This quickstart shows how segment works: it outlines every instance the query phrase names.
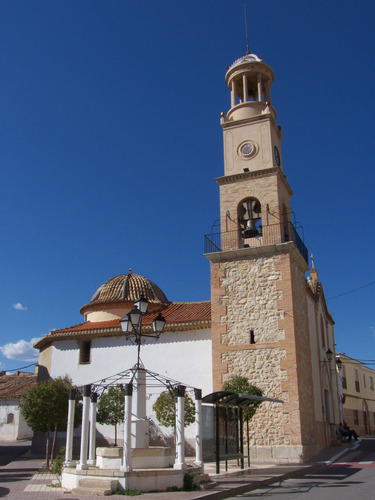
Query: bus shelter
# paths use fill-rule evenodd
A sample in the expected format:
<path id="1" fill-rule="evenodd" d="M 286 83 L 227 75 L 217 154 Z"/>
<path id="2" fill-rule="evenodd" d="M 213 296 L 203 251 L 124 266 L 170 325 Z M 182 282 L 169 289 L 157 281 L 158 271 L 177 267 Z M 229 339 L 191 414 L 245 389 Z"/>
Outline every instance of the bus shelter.
<path id="1" fill-rule="evenodd" d="M 224 461 L 227 469 L 227 460 L 236 458 L 240 460 L 241 469 L 244 469 L 244 460 L 246 457 L 244 451 L 244 425 L 243 410 L 257 402 L 264 402 L 283 403 L 283 401 L 278 399 L 257 396 L 237 393 L 229 391 L 219 391 L 207 395 L 201 400 L 204 405 L 203 421 L 204 425 L 203 436 L 205 436 L 203 443 L 203 449 L 204 457 L 208 460 L 215 458 L 216 464 L 216 473 L 219 474 L 220 470 L 220 461 Z M 247 452 L 248 466 L 250 466 L 249 423 L 248 418 L 246 422 L 247 442 Z"/>

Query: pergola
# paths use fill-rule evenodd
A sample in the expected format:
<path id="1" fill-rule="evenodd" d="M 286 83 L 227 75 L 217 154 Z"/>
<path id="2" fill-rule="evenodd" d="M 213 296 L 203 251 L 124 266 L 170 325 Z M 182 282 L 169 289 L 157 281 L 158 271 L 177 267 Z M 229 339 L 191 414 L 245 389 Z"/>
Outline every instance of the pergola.
<path id="1" fill-rule="evenodd" d="M 168 390 L 176 399 L 176 460 L 173 468 L 185 469 L 184 440 L 184 410 L 185 394 L 190 392 L 195 399 L 196 421 L 196 458 L 195 463 L 200 466 L 203 464 L 201 443 L 202 435 L 202 421 L 201 417 L 202 405 L 202 390 L 189 386 L 171 378 L 146 369 L 139 358 L 137 363 L 131 368 L 79 388 L 83 395 L 82 422 L 80 453 L 80 459 L 76 469 L 81 470 L 87 469 L 89 465 L 96 465 L 96 422 L 97 400 L 109 387 L 124 386 L 124 405 L 125 409 L 124 432 L 123 472 L 128 472 L 132 469 L 131 460 L 131 425 L 135 425 L 134 434 L 135 448 L 147 448 L 149 445 L 144 436 L 149 434 L 144 430 L 149 426 L 146 416 L 146 390 L 159 392 L 161 389 Z M 72 466 L 74 411 L 75 402 L 77 391 L 72 388 L 69 395 L 69 405 L 65 460 L 65 465 Z M 132 411 L 132 402 L 133 390 L 136 394 L 135 401 L 135 410 Z"/>

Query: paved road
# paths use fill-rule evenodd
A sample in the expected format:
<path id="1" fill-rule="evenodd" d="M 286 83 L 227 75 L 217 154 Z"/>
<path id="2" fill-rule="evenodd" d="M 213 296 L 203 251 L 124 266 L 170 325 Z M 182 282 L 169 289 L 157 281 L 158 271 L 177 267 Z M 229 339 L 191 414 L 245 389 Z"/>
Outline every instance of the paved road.
<path id="1" fill-rule="evenodd" d="M 19 457 L 20 457 L 28 451 L 30 451 L 31 441 L 22 441 L 20 442 L 12 443 L 0 442 L 0 466 L 6 465 L 14 460 Z"/>
<path id="2" fill-rule="evenodd" d="M 357 449 L 350 450 L 336 462 L 316 474 L 307 475 L 299 479 L 292 479 L 245 494 L 230 498 L 230 500 L 235 500 L 257 498 L 267 498 L 289 500 L 336 500 L 340 497 L 340 500 L 364 500 L 375 499 L 375 439 L 368 438 L 361 440 Z"/>

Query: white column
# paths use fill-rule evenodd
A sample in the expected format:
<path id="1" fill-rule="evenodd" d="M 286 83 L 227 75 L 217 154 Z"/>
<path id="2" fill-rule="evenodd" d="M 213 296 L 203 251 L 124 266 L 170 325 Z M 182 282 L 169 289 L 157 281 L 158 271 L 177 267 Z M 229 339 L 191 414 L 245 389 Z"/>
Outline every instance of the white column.
<path id="1" fill-rule="evenodd" d="M 91 385 L 84 385 L 82 417 L 81 432 L 80 460 L 76 468 L 78 470 L 84 470 L 89 468 L 87 462 L 88 442 L 89 420 L 89 412 Z"/>
<path id="2" fill-rule="evenodd" d="M 234 80 L 232 80 L 231 100 L 231 108 L 233 108 L 236 104 L 236 84 Z"/>
<path id="3" fill-rule="evenodd" d="M 262 100 L 262 83 L 261 74 L 257 74 L 257 85 L 258 97 L 258 101 L 261 102 Z"/>
<path id="4" fill-rule="evenodd" d="M 196 437 L 195 441 L 196 453 L 196 459 L 194 464 L 200 467 L 203 467 L 202 452 L 202 393 L 201 389 L 195 389 L 195 408 L 196 412 L 195 416 L 196 424 Z"/>
<path id="5" fill-rule="evenodd" d="M 132 470 L 131 463 L 131 429 L 132 407 L 132 393 L 133 387 L 131 383 L 125 385 L 125 399 L 124 422 L 124 433 L 123 456 L 123 464 L 120 469 L 123 472 L 129 472 Z"/>
<path id="6" fill-rule="evenodd" d="M 243 74 L 243 102 L 248 102 L 248 82 L 247 75 L 245 74 Z"/>
<path id="7" fill-rule="evenodd" d="M 135 401 L 135 408 L 134 413 L 136 419 L 132 426 L 133 444 L 134 448 L 149 448 L 149 423 L 146 417 L 146 371 L 143 369 L 138 369 L 136 375 L 136 387 L 137 391 Z"/>
<path id="8" fill-rule="evenodd" d="M 185 391 L 186 387 L 182 385 L 178 385 L 177 388 L 176 428 L 176 457 L 174 467 L 174 469 L 178 469 L 180 470 L 186 468 L 185 458 L 184 433 L 184 413 Z"/>
<path id="9" fill-rule="evenodd" d="M 90 419 L 89 417 L 90 422 L 89 443 L 89 455 L 88 464 L 95 466 L 96 464 L 96 419 L 97 397 L 97 393 L 93 392 L 91 393 L 90 414 Z"/>
<path id="10" fill-rule="evenodd" d="M 265 98 L 266 102 L 268 102 L 271 107 L 272 102 L 271 101 L 270 81 L 266 81 L 264 85 L 265 87 Z"/>
<path id="11" fill-rule="evenodd" d="M 66 444 L 65 459 L 64 466 L 69 467 L 74 465 L 72 458 L 73 452 L 73 443 L 74 423 L 75 407 L 76 393 L 76 389 L 69 389 L 69 399 L 68 414 L 67 429 Z"/>

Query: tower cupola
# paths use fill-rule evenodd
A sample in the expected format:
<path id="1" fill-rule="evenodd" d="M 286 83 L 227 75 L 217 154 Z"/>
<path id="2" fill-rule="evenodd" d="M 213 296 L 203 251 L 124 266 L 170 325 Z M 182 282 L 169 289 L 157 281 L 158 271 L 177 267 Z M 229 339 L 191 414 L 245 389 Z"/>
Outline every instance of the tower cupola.
<path id="1" fill-rule="evenodd" d="M 248 53 L 245 56 L 238 59 L 229 67 L 225 77 L 226 83 L 231 92 L 231 107 L 227 114 L 226 120 L 239 120 L 249 118 L 267 112 L 272 114 L 275 120 L 277 114 L 271 105 L 271 93 L 270 89 L 273 81 L 274 76 L 272 68 L 262 61 L 257 55 Z"/>

